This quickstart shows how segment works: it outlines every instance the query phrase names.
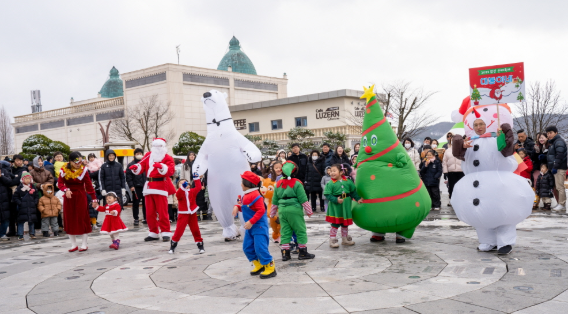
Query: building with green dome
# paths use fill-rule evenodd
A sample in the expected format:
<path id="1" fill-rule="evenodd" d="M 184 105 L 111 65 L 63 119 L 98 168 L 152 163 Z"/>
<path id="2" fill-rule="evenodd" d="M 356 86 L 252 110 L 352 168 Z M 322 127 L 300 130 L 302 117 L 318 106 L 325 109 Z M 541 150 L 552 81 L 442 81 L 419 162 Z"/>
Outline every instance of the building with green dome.
<path id="1" fill-rule="evenodd" d="M 119 97 L 124 95 L 123 88 L 123 82 L 119 75 L 119 71 L 113 66 L 110 72 L 110 76 L 108 80 L 104 84 L 101 89 L 99 93 L 101 98 L 112 98 Z"/>
<path id="2" fill-rule="evenodd" d="M 257 75 L 256 70 L 252 62 L 246 54 L 241 49 L 240 42 L 234 35 L 229 43 L 229 49 L 224 56 L 218 65 L 217 70 L 228 71 L 229 65 L 232 69 L 232 72 L 242 73 L 249 74 Z"/>

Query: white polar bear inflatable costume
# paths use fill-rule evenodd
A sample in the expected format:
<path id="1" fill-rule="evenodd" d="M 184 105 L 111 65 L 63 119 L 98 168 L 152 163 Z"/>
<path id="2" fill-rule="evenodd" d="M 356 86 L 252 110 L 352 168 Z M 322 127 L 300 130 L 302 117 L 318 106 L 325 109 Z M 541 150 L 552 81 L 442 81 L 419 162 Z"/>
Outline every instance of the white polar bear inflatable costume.
<path id="1" fill-rule="evenodd" d="M 497 105 L 482 105 L 471 107 L 469 96 L 464 101 L 459 111 L 453 112 L 452 117 L 454 121 L 463 119 L 466 136 L 472 140 L 472 148 L 467 149 L 462 167 L 465 176 L 455 185 L 451 201 L 458 218 L 476 229 L 480 245 L 478 249 L 483 252 L 506 246 L 513 246 L 516 241 L 516 225 L 531 215 L 534 193 L 531 187 L 524 178 L 514 173 L 518 166 L 514 156 L 505 157 L 498 149 L 495 134 L 498 130 Z M 509 107 L 505 104 L 500 104 L 499 116 L 501 124 L 507 123 L 513 126 L 513 120 Z M 473 128 L 475 119 L 481 119 L 485 122 L 487 127 L 486 136 L 477 136 Z"/>
<path id="2" fill-rule="evenodd" d="M 207 127 L 207 136 L 194 162 L 193 170 L 202 176 L 208 169 L 207 183 L 210 201 L 215 214 L 223 229 L 223 236 L 227 239 L 234 239 L 239 233 L 234 223 L 232 211 L 239 195 L 243 194 L 240 175 L 251 168 L 249 163 L 259 162 L 261 158 L 261 152 L 256 146 L 236 130 L 226 100 L 227 94 L 214 90 L 203 94 L 202 101 L 206 115 Z M 244 221 L 241 213 L 238 214 L 241 221 L 241 234 L 244 234 Z"/>

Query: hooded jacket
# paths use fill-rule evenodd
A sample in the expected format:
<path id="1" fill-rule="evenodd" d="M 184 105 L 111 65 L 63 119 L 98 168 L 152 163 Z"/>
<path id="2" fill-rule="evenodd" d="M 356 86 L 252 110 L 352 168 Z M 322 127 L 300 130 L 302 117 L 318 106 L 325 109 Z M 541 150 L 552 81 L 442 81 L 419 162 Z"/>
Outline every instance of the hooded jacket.
<path id="1" fill-rule="evenodd" d="M 14 194 L 13 198 L 15 202 L 18 206 L 17 215 L 17 222 L 20 223 L 28 222 L 30 223 L 34 223 L 38 220 L 36 215 L 38 200 L 38 192 L 31 183 L 29 188 L 20 183 Z"/>
<path id="2" fill-rule="evenodd" d="M 115 152 L 110 149 L 106 151 L 105 157 L 106 161 L 101 167 L 99 171 L 99 179 L 100 189 L 109 192 L 115 192 L 119 197 L 122 196 L 122 189 L 125 189 L 125 176 L 124 171 L 122 166 L 116 159 L 112 161 L 108 161 L 108 156 L 112 154 L 116 156 Z"/>
<path id="3" fill-rule="evenodd" d="M 555 181 L 553 176 L 551 172 L 549 171 L 548 170 L 546 174 L 542 174 L 542 173 L 538 176 L 536 184 L 536 192 L 539 197 L 549 197 L 549 198 L 553 197 L 553 195 L 552 191 L 555 187 Z"/>
<path id="4" fill-rule="evenodd" d="M 49 184 L 44 184 L 42 188 L 43 192 L 43 196 L 39 199 L 38 208 L 41 214 L 41 218 L 53 217 L 57 217 L 61 211 L 62 205 L 58 198 L 55 195 L 55 189 L 53 185 Z M 48 193 L 48 191 L 51 187 L 51 193 Z"/>
<path id="5" fill-rule="evenodd" d="M 0 169 L 1 173 L 0 180 L 0 222 L 9 221 L 10 213 L 9 207 L 11 199 L 11 192 L 10 188 L 13 180 L 13 176 L 10 170 L 10 163 L 5 161 L 0 161 Z"/>
<path id="6" fill-rule="evenodd" d="M 319 158 L 315 162 L 309 159 L 306 169 L 306 173 L 304 182 L 305 182 L 304 186 L 307 192 L 322 192 L 321 185 L 321 181 L 324 174 L 323 169 L 323 160 Z"/>
<path id="7" fill-rule="evenodd" d="M 36 156 L 33 160 L 33 168 L 30 172 L 30 173 L 37 188 L 41 188 L 41 186 L 47 183 L 48 184 L 54 184 L 54 178 L 50 171 L 46 170 L 43 166 L 42 164 L 40 167 L 39 162 L 40 156 Z"/>
<path id="8" fill-rule="evenodd" d="M 567 147 L 565 142 L 563 138 L 558 134 L 551 140 L 549 140 L 550 145 L 548 149 L 547 160 L 549 172 L 553 169 L 560 169 L 565 170 L 568 168 L 567 161 Z"/>
<path id="9" fill-rule="evenodd" d="M 320 183 L 322 191 L 325 190 L 325 187 L 328 182 L 331 181 L 331 177 L 330 176 L 327 172 L 328 169 L 332 167 L 329 166 L 324 169 L 324 173 L 325 173 L 322 178 Z M 324 199 L 326 199 L 324 195 L 323 198 Z"/>

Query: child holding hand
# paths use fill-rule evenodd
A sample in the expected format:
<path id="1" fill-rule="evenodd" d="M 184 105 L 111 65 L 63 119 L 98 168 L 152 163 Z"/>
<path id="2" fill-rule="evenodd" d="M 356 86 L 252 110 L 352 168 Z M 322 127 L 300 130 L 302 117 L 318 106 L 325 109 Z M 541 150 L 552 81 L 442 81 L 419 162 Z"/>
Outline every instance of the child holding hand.
<path id="1" fill-rule="evenodd" d="M 363 201 L 356 191 L 355 184 L 343 174 L 348 170 L 346 165 L 340 164 L 333 164 L 330 169 L 330 173 L 331 181 L 326 184 L 324 192 L 325 197 L 329 200 L 328 209 L 326 215 L 326 221 L 331 223 L 330 236 L 330 247 L 338 249 L 339 245 L 337 238 L 337 232 L 339 227 L 341 227 L 342 245 L 354 245 L 355 243 L 348 234 L 348 226 L 353 224 L 351 207 L 352 203 L 351 199 L 356 199 L 360 204 Z"/>
<path id="2" fill-rule="evenodd" d="M 259 176 L 250 171 L 246 171 L 241 175 L 242 181 L 241 185 L 244 193 L 242 200 L 238 199 L 238 204 L 234 206 L 233 212 L 233 216 L 237 215 L 238 211 L 241 211 L 246 222 L 244 226 L 245 234 L 243 245 L 243 250 L 249 261 L 253 263 L 254 267 L 250 274 L 253 275 L 260 275 L 261 280 L 277 276 L 274 261 L 268 249 L 269 241 L 268 222 L 263 198 L 259 191 L 261 181 Z"/>
<path id="3" fill-rule="evenodd" d="M 197 194 L 201 191 L 202 185 L 199 177 L 197 173 L 193 173 L 193 187 L 190 188 L 190 184 L 186 179 L 181 179 L 178 183 L 178 189 L 175 195 L 178 201 L 178 215 L 176 229 L 174 234 L 171 240 L 169 253 L 173 254 L 177 246 L 177 245 L 184 233 L 186 226 L 189 226 L 193 236 L 194 240 L 197 245 L 200 254 L 205 253 L 203 242 L 198 223 L 198 216 L 196 212 L 199 210 L 196 200 Z"/>
<path id="4" fill-rule="evenodd" d="M 120 217 L 121 209 L 121 205 L 117 202 L 118 198 L 115 192 L 108 192 L 106 196 L 106 206 L 97 206 L 97 211 L 102 212 L 106 214 L 103 224 L 100 231 L 101 234 L 109 234 L 112 240 L 112 244 L 108 247 L 112 249 L 118 250 L 120 245 L 119 232 L 129 230 L 125 225 Z"/>

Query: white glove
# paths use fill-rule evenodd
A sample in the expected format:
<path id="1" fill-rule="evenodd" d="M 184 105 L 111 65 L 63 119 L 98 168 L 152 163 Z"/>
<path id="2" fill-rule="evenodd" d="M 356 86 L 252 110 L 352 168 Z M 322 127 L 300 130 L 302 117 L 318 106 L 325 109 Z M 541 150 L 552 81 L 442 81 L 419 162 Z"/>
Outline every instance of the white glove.
<path id="1" fill-rule="evenodd" d="M 106 190 L 102 190 L 101 192 L 102 196 L 106 196 L 107 194 Z"/>
<path id="2" fill-rule="evenodd" d="M 126 196 L 126 190 L 124 189 L 122 189 L 122 196 Z"/>

